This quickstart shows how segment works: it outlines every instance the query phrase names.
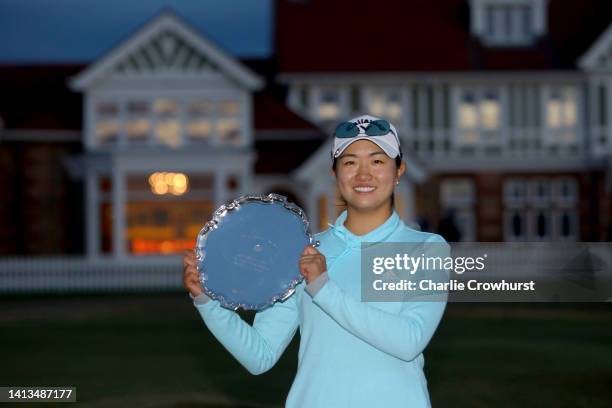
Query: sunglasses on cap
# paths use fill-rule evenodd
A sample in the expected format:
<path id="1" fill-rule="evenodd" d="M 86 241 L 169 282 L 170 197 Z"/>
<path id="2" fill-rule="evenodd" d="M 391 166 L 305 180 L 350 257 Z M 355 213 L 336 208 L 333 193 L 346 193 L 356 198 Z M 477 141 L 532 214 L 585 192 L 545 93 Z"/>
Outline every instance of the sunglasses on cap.
<path id="1" fill-rule="evenodd" d="M 381 119 L 367 123 L 364 131 L 367 136 L 383 136 L 392 133 L 397 139 L 397 135 L 393 131 L 389 122 L 385 120 Z M 334 132 L 334 136 L 338 138 L 350 138 L 358 136 L 360 133 L 360 129 L 359 124 L 351 122 L 343 122 L 337 126 Z"/>

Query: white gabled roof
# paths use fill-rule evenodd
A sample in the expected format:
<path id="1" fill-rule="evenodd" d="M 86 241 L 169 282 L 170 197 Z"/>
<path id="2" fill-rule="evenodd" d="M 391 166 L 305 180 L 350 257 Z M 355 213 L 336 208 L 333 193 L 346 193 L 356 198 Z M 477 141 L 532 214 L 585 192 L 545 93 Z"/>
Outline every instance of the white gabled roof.
<path id="1" fill-rule="evenodd" d="M 168 71 L 173 69 L 177 72 L 194 73 L 218 70 L 229 77 L 248 90 L 257 90 L 263 87 L 264 81 L 256 74 L 211 42 L 171 11 L 166 10 L 148 22 L 135 33 L 81 72 L 71 80 L 70 85 L 73 90 L 82 91 L 87 89 L 116 72 L 128 72 L 132 69 L 144 68 L 155 71 Z"/>
<path id="2" fill-rule="evenodd" d="M 605 69 L 612 70 L 612 23 L 607 28 L 597 39 L 585 53 L 578 59 L 578 66 L 585 70 L 592 70 Z"/>

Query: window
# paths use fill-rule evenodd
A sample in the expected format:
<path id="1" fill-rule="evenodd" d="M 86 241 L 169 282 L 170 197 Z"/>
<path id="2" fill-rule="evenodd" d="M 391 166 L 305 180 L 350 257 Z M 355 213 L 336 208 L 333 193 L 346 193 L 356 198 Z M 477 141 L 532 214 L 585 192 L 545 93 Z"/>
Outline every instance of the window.
<path id="1" fill-rule="evenodd" d="M 485 31 L 486 39 L 492 43 L 503 44 L 527 44 L 531 42 L 532 38 L 531 24 L 532 12 L 531 8 L 528 6 L 505 4 L 499 5 L 490 5 L 485 8 Z"/>
<path id="2" fill-rule="evenodd" d="M 155 132 L 156 140 L 161 143 L 173 147 L 180 145 L 180 123 L 178 119 L 178 111 L 179 107 L 176 101 L 168 99 L 157 99 L 154 103 L 154 111 L 157 118 L 157 122 Z"/>
<path id="3" fill-rule="evenodd" d="M 126 186 L 127 200 L 125 208 L 126 214 L 126 227 L 125 232 L 127 251 L 134 255 L 179 253 L 195 246 L 195 238 L 205 222 L 209 219 L 214 208 L 214 176 L 210 174 L 186 174 L 178 172 L 156 172 L 151 174 L 138 174 L 132 173 L 126 175 Z M 103 226 L 111 228 L 112 218 L 102 219 Z"/>
<path id="4" fill-rule="evenodd" d="M 553 87 L 549 89 L 548 96 L 546 103 L 546 124 L 548 129 L 550 142 L 556 142 L 567 143 L 576 142 L 577 138 L 577 91 L 576 87 L 570 86 L 563 86 L 561 87 Z"/>
<path id="5" fill-rule="evenodd" d="M 542 208 L 546 208 L 550 206 L 551 194 L 551 182 L 547 179 L 538 179 L 529 181 L 528 186 L 528 201 L 535 207 Z"/>
<path id="6" fill-rule="evenodd" d="M 376 116 L 382 117 L 394 122 L 399 122 L 402 115 L 402 102 L 401 91 L 396 89 L 378 89 L 368 91 L 368 111 L 372 114 Z"/>
<path id="7" fill-rule="evenodd" d="M 199 143 L 205 143 L 210 141 L 211 135 L 211 119 L 213 115 L 213 104 L 209 101 L 193 101 L 188 104 L 187 115 L 187 124 L 186 133 L 189 141 Z"/>
<path id="8" fill-rule="evenodd" d="M 571 207 L 576 205 L 578 201 L 578 189 L 577 180 L 570 178 L 562 178 L 555 181 L 553 185 L 553 198 L 558 205 L 564 207 Z"/>
<path id="9" fill-rule="evenodd" d="M 102 102 L 96 105 L 95 112 L 96 119 L 95 126 L 95 138 L 97 143 L 103 145 L 117 143 L 119 138 L 119 104 L 114 102 Z"/>
<path id="10" fill-rule="evenodd" d="M 319 119 L 327 121 L 331 121 L 335 120 L 339 117 L 340 113 L 340 98 L 338 90 L 332 89 L 325 89 L 322 90 L 317 113 Z"/>
<path id="11" fill-rule="evenodd" d="M 240 144 L 240 106 L 238 102 L 234 101 L 222 101 L 217 104 L 218 112 L 218 116 L 216 124 L 216 128 L 220 143 L 225 144 Z"/>
<path id="12" fill-rule="evenodd" d="M 461 89 L 459 92 L 459 100 L 457 116 L 457 120 L 459 131 L 459 138 L 458 143 L 466 145 L 470 145 L 482 142 L 495 143 L 499 141 L 499 133 L 501 126 L 501 103 L 499 90 L 492 88 L 475 88 L 473 89 Z"/>
<path id="13" fill-rule="evenodd" d="M 504 201 L 506 205 L 515 208 L 524 206 L 526 199 L 526 190 L 525 181 L 518 179 L 520 180 L 508 180 L 504 185 Z"/>
<path id="14" fill-rule="evenodd" d="M 570 177 L 552 178 L 540 177 L 531 179 L 519 178 L 508 179 L 504 184 L 504 233 L 506 241 L 538 241 L 559 240 L 574 241 L 578 240 L 577 181 Z"/>
<path id="15" fill-rule="evenodd" d="M 229 99 L 202 99 L 156 98 L 140 100 L 106 101 L 94 103 L 94 120 L 95 144 L 100 145 L 117 144 L 121 139 L 121 144 L 133 145 L 152 144 L 177 147 L 186 143 L 208 143 L 214 139 L 224 144 L 238 145 L 242 143 L 242 125 L 243 109 L 240 101 Z"/>
<path id="16" fill-rule="evenodd" d="M 150 129 L 149 110 L 149 103 L 145 101 L 133 101 L 127 103 L 127 113 L 126 134 L 128 139 L 128 143 L 145 143 L 148 141 Z"/>
<path id="17" fill-rule="evenodd" d="M 544 33 L 546 24 L 546 14 L 547 8 L 546 0 L 471 0 L 471 32 L 480 38 L 485 45 L 494 46 L 527 46 L 532 44 L 538 36 Z"/>

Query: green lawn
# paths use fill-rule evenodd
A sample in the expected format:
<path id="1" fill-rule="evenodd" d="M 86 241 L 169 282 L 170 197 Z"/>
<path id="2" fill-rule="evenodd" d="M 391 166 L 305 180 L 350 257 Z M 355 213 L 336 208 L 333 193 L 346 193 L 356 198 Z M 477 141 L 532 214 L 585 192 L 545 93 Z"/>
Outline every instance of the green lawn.
<path id="1" fill-rule="evenodd" d="M 140 294 L 55 297 L 6 297 L 0 300 L 0 386 L 44 385 L 49 386 L 77 386 L 78 406 L 107 407 L 137 406 L 142 407 L 282 406 L 295 372 L 298 341 L 293 342 L 279 363 L 269 372 L 260 376 L 251 376 L 221 347 L 207 330 L 187 297 L 182 294 Z M 440 328 L 424 355 L 433 407 L 612 407 L 612 306 L 604 304 L 551 305 L 474 305 L 452 304 L 448 309 Z"/>

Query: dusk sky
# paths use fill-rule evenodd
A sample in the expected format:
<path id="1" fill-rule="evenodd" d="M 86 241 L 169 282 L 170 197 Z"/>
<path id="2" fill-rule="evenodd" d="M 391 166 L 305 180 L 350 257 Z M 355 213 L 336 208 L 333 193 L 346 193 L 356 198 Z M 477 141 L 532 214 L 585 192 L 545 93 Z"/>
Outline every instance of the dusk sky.
<path id="1" fill-rule="evenodd" d="M 239 57 L 262 57 L 270 54 L 272 37 L 271 0 L 233 0 L 229 1 L 213 0 L 0 0 L 0 63 L 57 62 L 86 62 L 94 59 L 118 44 L 160 11 L 169 7 L 208 38 L 233 55 Z"/>

